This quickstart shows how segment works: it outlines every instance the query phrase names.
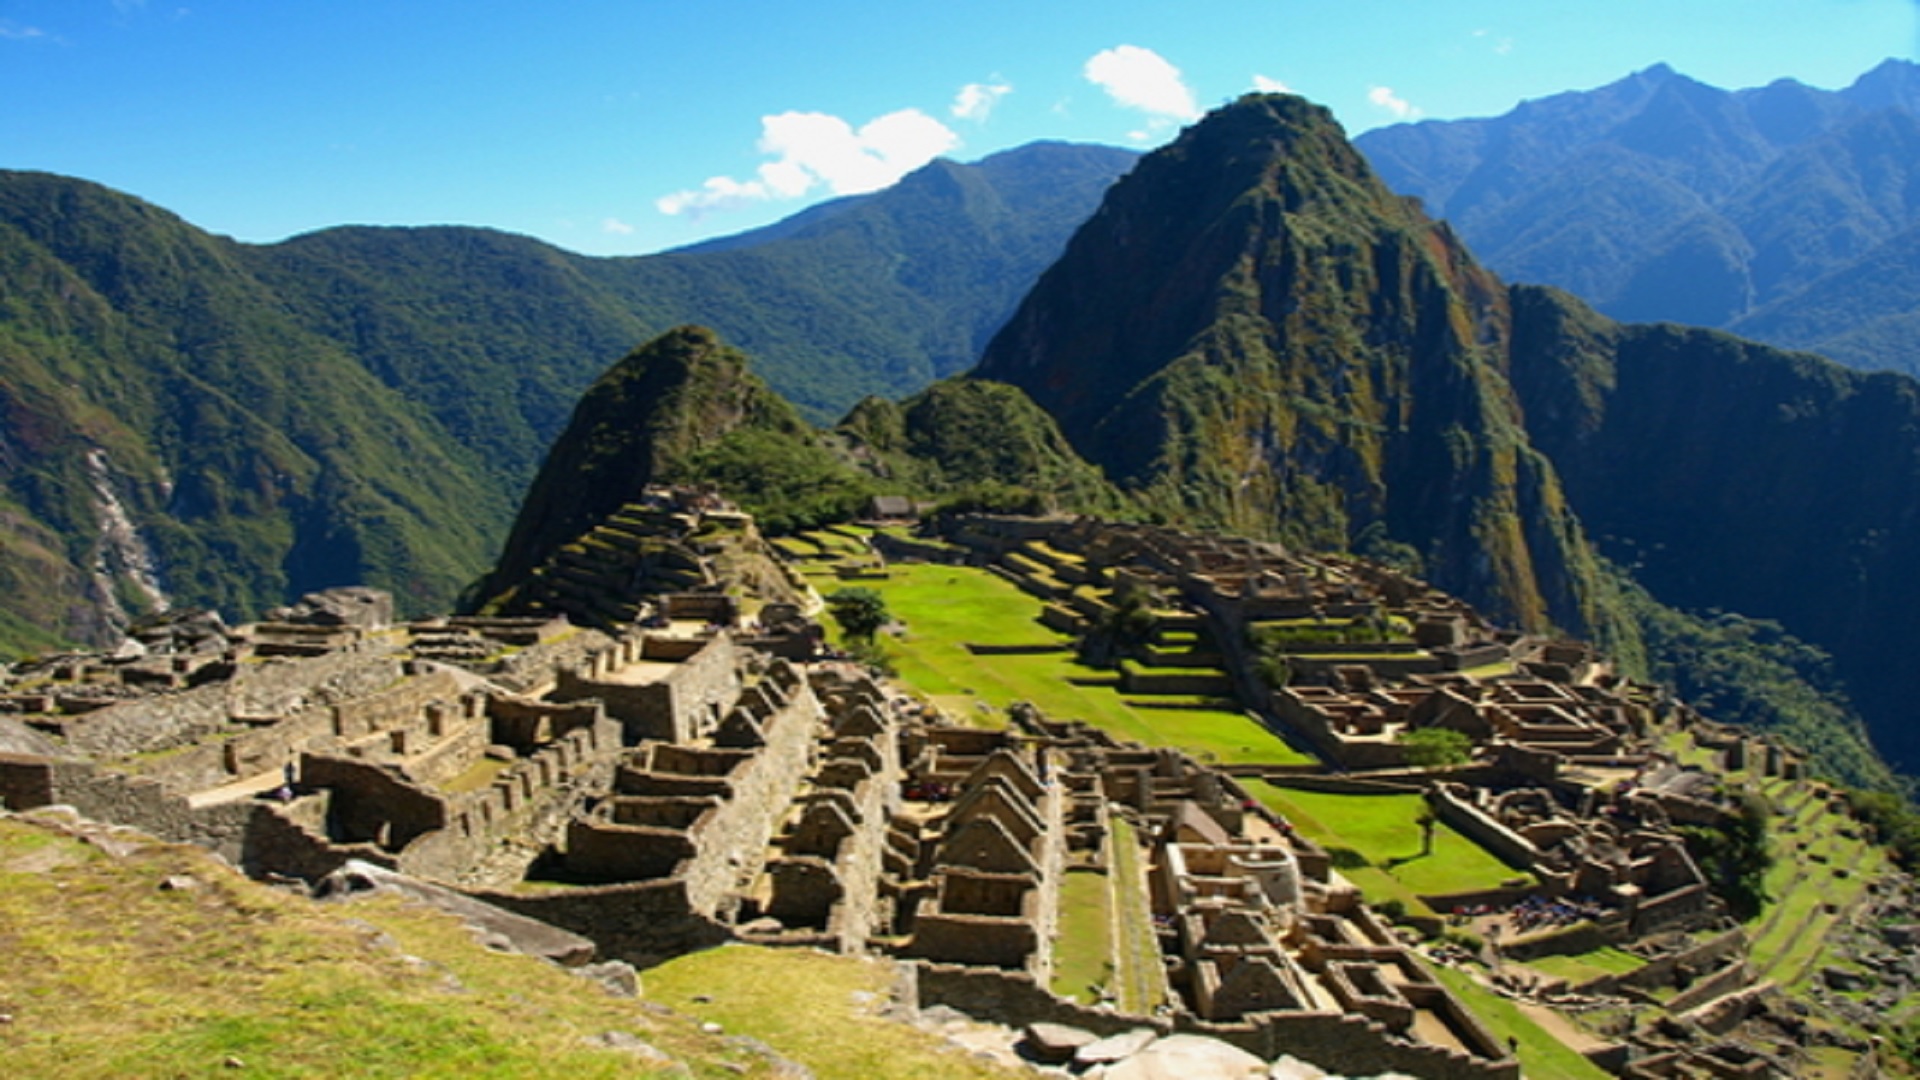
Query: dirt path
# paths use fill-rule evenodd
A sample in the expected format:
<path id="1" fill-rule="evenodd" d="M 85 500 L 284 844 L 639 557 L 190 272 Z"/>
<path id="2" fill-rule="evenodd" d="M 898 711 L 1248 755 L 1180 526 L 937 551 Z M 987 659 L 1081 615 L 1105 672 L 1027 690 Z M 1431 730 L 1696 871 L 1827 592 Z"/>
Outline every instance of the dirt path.
<path id="1" fill-rule="evenodd" d="M 1574 1051 L 1583 1054 L 1589 1050 L 1611 1044 L 1582 1028 L 1551 1008 L 1529 1002 L 1514 1000 L 1514 1004 L 1531 1020 L 1544 1031 Z"/>

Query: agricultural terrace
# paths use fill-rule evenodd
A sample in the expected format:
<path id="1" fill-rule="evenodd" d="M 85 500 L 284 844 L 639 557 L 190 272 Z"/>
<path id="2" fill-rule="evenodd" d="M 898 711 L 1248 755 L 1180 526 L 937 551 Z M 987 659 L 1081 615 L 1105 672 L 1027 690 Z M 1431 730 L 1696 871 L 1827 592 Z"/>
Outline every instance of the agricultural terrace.
<path id="1" fill-rule="evenodd" d="M 1054 950 L 1053 992 L 1086 1003 L 1109 999 L 1123 1014 L 1149 1015 L 1166 1001 L 1168 993 L 1150 905 L 1140 843 L 1133 826 L 1119 815 L 1109 817 L 1109 869 L 1069 868 L 1061 888 L 1058 938 Z"/>
<path id="2" fill-rule="evenodd" d="M 1397 898 L 1410 913 L 1438 915 L 1420 897 L 1495 888 L 1512 879 L 1528 876 L 1509 867 L 1443 822 L 1434 823 L 1432 853 L 1422 855 L 1423 831 L 1419 819 L 1426 803 L 1418 793 L 1367 795 L 1339 794 L 1284 788 L 1264 782 L 1248 782 L 1248 789 L 1270 809 L 1289 820 L 1303 835 L 1330 850 L 1337 868 L 1375 903 Z"/>
<path id="3" fill-rule="evenodd" d="M 1144 698 L 1122 693 L 1115 673 L 1078 662 L 1070 639 L 1040 624 L 1041 602 L 1000 577 L 980 568 L 911 563 L 893 564 L 884 576 L 842 580 L 828 561 L 817 559 L 801 563 L 803 572 L 823 595 L 850 584 L 879 591 L 900 626 L 879 639 L 900 680 L 952 715 L 989 723 L 1015 701 L 1029 701 L 1053 719 L 1081 719 L 1120 737 L 1150 745 L 1176 747 L 1206 762 L 1296 764 L 1314 760 L 1262 727 L 1231 702 L 1197 698 Z M 810 536 L 787 542 L 792 550 L 824 550 L 834 542 Z M 1032 652 L 982 654 L 967 646 L 1029 646 Z"/>

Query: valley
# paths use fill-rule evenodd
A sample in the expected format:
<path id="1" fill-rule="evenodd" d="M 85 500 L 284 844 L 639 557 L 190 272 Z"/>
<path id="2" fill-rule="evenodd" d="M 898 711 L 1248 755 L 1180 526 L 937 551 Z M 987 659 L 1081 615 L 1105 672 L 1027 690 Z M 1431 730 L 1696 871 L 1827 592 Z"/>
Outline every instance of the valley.
<path id="1" fill-rule="evenodd" d="M 1366 140 L 1409 188 L 1447 147 L 1457 222 L 1387 184 L 1326 109 L 1288 93 L 1245 93 L 1149 154 L 1045 143 L 962 167 L 945 161 L 760 232 L 640 259 L 590 259 L 487 229 L 342 229 L 240 245 L 110 189 L 40 173 L 0 175 L 0 692 L 0 894 L 31 980 L 0 987 L 0 1045 L 39 1076 L 223 1068 L 303 1074 L 340 1030 L 372 1074 L 555 1068 L 704 1075 L 1151 1075 L 1200 1054 L 1218 1076 L 1910 1076 L 1920 1064 L 1913 724 L 1920 383 L 1688 325 L 1613 321 L 1700 267 L 1700 236 L 1772 221 L 1754 194 L 1833 152 L 1899 146 L 1911 65 L 1890 63 L 1833 98 L 1782 85 L 1726 97 L 1665 70 L 1517 111 L 1504 128 L 1394 128 Z M 1668 247 L 1593 307 L 1556 286 L 1507 282 L 1470 250 L 1470 231 L 1518 212 L 1485 189 L 1544 116 L 1592 120 L 1571 167 L 1673 196 Z M 1903 209 L 1882 198 L 1885 229 L 1790 271 L 1760 234 L 1729 327 L 1760 326 L 1802 289 L 1815 300 L 1900 257 Z M 1680 104 L 1749 151 L 1713 199 L 1610 145 L 1606 117 Z M 184 972 L 201 956 L 230 957 L 235 981 Z M 1785 130 L 1787 113 L 1863 127 Z M 153 989 L 189 978 L 205 1007 Z"/>

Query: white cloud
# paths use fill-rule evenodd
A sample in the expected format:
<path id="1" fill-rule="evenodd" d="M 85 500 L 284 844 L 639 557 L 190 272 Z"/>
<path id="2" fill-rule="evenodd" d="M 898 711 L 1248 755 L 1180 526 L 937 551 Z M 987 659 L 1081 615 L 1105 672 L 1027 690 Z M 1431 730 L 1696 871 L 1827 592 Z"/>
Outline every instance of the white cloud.
<path id="1" fill-rule="evenodd" d="M 1282 81 L 1260 74 L 1254 74 L 1253 79 L 1253 85 L 1255 90 L 1261 93 L 1294 93 L 1291 87 Z"/>
<path id="2" fill-rule="evenodd" d="M 984 123 L 998 101 L 1013 90 L 1010 85 L 997 81 L 992 83 L 970 83 L 960 89 L 950 109 L 951 115 L 957 119 Z"/>
<path id="3" fill-rule="evenodd" d="M 633 234 L 636 230 L 632 225 L 613 217 L 608 217 L 601 222 L 601 230 L 608 234 L 625 236 Z"/>
<path id="4" fill-rule="evenodd" d="M 1195 120 L 1200 115 L 1193 92 L 1184 82 L 1179 69 L 1151 50 L 1131 45 L 1121 45 L 1096 54 L 1087 61 L 1083 70 L 1084 78 L 1102 88 L 1118 104 L 1143 111 L 1158 123 Z"/>
<path id="5" fill-rule="evenodd" d="M 842 118 L 824 113 L 791 111 L 763 118 L 758 150 L 774 159 L 761 165 L 752 180 L 739 180 L 724 176 L 711 177 L 699 188 L 675 192 L 655 200 L 661 213 L 699 215 L 760 201 L 797 198 L 822 185 L 834 195 L 860 194 L 886 187 L 917 167 L 960 145 L 959 137 L 939 121 L 917 109 L 904 109 L 875 118 L 856 130 Z"/>
<path id="6" fill-rule="evenodd" d="M 1367 96 L 1369 101 L 1376 106 L 1387 111 L 1400 120 L 1410 120 L 1417 119 L 1423 115 L 1422 110 L 1397 95 L 1391 87 L 1377 85 L 1370 88 Z"/>
<path id="7" fill-rule="evenodd" d="M 1487 42 L 1491 50 L 1498 55 L 1507 55 L 1511 53 L 1514 44 L 1512 37 L 1494 37 L 1490 31 L 1485 29 L 1477 29 L 1472 32 L 1473 37 Z"/>
<path id="8" fill-rule="evenodd" d="M 46 37 L 45 32 L 37 27 L 20 25 L 6 20 L 0 20 L 0 39 L 24 41 L 38 39 Z"/>

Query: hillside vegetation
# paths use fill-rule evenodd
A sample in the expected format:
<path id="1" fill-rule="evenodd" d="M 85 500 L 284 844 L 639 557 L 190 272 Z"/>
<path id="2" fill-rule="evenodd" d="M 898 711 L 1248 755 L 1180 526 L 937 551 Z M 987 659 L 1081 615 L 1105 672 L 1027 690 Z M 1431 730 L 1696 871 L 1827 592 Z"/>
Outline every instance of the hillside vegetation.
<path id="1" fill-rule="evenodd" d="M 473 228 L 333 229 L 262 247 L 211 236 L 157 207 L 82 180 L 0 171 L 0 584 L 7 587 L 0 651 L 17 653 L 70 640 L 108 643 L 128 619 L 168 604 L 218 607 L 231 619 L 251 619 L 312 589 L 362 582 L 392 589 L 410 613 L 446 608 L 498 551 L 516 502 L 580 396 L 612 359 L 675 325 L 698 320 L 752 346 L 762 373 L 814 423 L 831 421 L 868 394 L 906 395 L 965 365 L 1133 153 L 1042 143 L 967 166 L 938 161 L 888 191 L 846 200 L 785 227 L 697 251 L 624 259 L 582 258 L 524 237 Z"/>

